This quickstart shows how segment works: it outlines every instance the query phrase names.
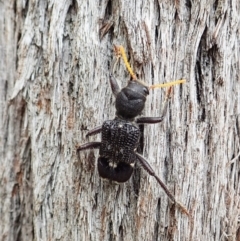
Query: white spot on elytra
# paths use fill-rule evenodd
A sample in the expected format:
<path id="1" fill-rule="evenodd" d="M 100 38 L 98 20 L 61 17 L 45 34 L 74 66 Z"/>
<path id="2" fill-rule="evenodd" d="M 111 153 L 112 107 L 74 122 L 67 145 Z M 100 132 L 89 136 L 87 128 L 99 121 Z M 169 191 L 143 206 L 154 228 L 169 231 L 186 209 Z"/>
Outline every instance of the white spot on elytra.
<path id="1" fill-rule="evenodd" d="M 113 168 L 114 170 L 117 166 L 118 165 L 114 162 L 110 161 L 109 164 L 109 166 Z"/>

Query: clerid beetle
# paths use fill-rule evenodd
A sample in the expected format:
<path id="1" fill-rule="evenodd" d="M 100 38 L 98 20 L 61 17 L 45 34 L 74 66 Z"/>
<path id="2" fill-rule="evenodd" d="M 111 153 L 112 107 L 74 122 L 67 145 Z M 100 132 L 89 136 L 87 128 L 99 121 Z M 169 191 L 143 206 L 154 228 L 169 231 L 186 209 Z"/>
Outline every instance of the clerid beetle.
<path id="1" fill-rule="evenodd" d="M 132 176 L 135 164 L 139 163 L 149 174 L 155 178 L 168 196 L 184 213 L 188 214 L 187 210 L 181 203 L 177 202 L 175 198 L 165 185 L 155 173 L 153 169 L 143 156 L 138 153 L 137 150 L 139 143 L 141 132 L 140 134 L 139 124 L 153 124 L 161 122 L 166 114 L 168 103 L 171 93 L 171 86 L 167 91 L 167 92 L 160 117 L 138 117 L 142 112 L 145 106 L 145 102 L 148 95 L 150 87 L 135 78 L 135 80 L 130 80 L 125 88 L 120 89 L 116 79 L 114 76 L 114 70 L 119 57 L 110 69 L 110 83 L 112 91 L 116 99 L 115 105 L 116 111 L 116 117 L 112 120 L 107 120 L 101 125 L 88 132 L 87 137 L 101 132 L 101 142 L 91 142 L 78 146 L 76 151 L 81 151 L 92 148 L 99 149 L 99 156 L 97 164 L 100 177 L 121 183 L 128 181 L 131 176 Z"/>

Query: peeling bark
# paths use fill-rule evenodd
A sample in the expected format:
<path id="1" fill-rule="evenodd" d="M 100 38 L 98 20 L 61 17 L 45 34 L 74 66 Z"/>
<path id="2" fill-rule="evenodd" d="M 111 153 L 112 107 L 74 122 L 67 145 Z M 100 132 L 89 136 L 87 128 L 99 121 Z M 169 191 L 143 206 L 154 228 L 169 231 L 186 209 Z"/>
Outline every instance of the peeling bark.
<path id="1" fill-rule="evenodd" d="M 0 2 L 0 80 L 0 151 L 0 240 L 193 240 L 240 240 L 239 219 L 240 215 L 239 180 L 240 139 L 240 83 L 239 79 L 240 65 L 240 31 L 239 15 L 240 9 L 238 1 L 72 1 L 18 1 L 11 0 Z M 144 126 L 143 154 L 177 199 L 189 208 L 192 218 L 186 217 L 175 208 L 155 181 L 138 167 L 129 182 L 119 185 L 101 180 L 96 169 L 97 151 L 86 151 L 77 156 L 75 146 L 87 141 L 85 137 L 87 131 L 114 117 L 114 100 L 109 83 L 109 67 L 113 58 L 112 44 L 124 45 L 134 72 L 149 85 L 186 77 L 187 83 L 174 89 L 167 116 L 162 124 Z M 159 116 L 165 90 L 154 90 L 149 96 L 143 116 Z M 123 65 L 117 69 L 119 83 L 124 87 L 129 77 Z M 94 136 L 89 140 L 99 140 L 101 136 Z"/>

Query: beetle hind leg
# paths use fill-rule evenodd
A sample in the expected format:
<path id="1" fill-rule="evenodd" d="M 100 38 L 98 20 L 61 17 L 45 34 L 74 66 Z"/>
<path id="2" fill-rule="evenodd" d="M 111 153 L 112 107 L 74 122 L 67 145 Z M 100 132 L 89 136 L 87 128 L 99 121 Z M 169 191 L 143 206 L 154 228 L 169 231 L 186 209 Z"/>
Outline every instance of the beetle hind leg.
<path id="1" fill-rule="evenodd" d="M 189 213 L 186 207 L 182 206 L 184 205 L 182 204 L 176 200 L 172 193 L 171 193 L 167 187 L 156 174 L 150 165 L 140 154 L 136 153 L 136 156 L 138 160 L 141 164 L 144 169 L 152 176 L 155 178 L 167 195 L 171 200 L 173 202 L 179 207 L 182 212 L 189 216 Z"/>

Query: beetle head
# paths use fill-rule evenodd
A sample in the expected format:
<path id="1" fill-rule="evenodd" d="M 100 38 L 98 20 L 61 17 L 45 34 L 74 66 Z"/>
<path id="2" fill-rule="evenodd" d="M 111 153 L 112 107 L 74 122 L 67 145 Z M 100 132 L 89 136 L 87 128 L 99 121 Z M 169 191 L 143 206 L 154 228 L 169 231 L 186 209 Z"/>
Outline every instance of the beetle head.
<path id="1" fill-rule="evenodd" d="M 137 116 L 140 115 L 144 108 L 147 95 L 149 95 L 149 88 L 145 85 L 137 81 L 129 81 L 128 85 L 120 91 L 116 97 L 116 111 L 117 109 L 116 115 L 121 118 L 128 119 L 133 119 Z"/>

